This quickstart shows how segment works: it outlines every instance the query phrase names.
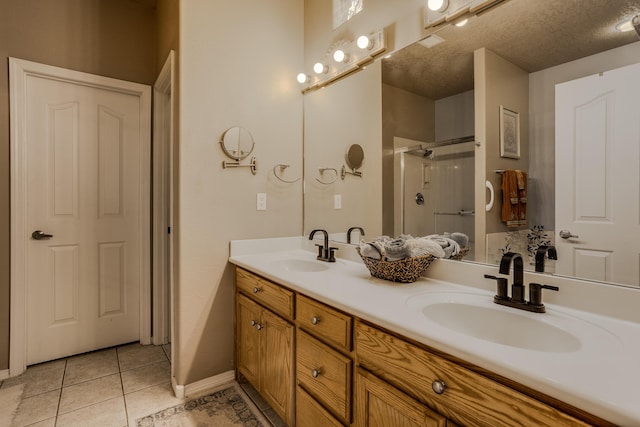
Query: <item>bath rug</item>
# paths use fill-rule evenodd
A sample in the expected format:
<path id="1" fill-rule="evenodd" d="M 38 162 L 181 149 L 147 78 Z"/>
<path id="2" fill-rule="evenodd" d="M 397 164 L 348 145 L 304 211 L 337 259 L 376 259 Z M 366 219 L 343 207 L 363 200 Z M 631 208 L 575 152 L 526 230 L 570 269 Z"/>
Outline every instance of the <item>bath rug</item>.
<path id="1" fill-rule="evenodd" d="M 236 383 L 228 388 L 197 398 L 188 401 L 183 404 L 164 410 L 137 420 L 137 427 L 194 427 L 198 426 L 243 427 L 269 427 L 270 423 L 263 417 L 248 397 Z"/>

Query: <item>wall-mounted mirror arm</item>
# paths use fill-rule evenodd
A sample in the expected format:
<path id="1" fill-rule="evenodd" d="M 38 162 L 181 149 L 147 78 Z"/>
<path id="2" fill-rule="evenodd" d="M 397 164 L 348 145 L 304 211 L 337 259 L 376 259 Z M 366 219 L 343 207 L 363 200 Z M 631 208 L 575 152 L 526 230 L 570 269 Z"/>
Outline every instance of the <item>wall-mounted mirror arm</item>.
<path id="1" fill-rule="evenodd" d="M 347 169 L 343 164 L 341 171 L 341 179 L 344 180 L 347 174 L 350 174 L 358 177 L 362 177 L 363 176 L 362 172 L 358 171 L 355 169 L 354 169 L 351 171 L 347 170 Z"/>
<path id="2" fill-rule="evenodd" d="M 257 161 L 255 157 L 252 157 L 250 163 L 248 164 L 242 164 L 241 165 L 239 161 L 234 162 L 224 161 L 223 160 L 222 165 L 224 169 L 229 168 L 233 168 L 248 167 L 253 175 L 256 175 L 257 171 Z"/>
<path id="3" fill-rule="evenodd" d="M 325 171 L 330 171 L 334 173 L 334 175 L 333 180 L 329 181 L 324 181 L 316 177 L 315 179 L 320 183 L 325 185 L 329 185 L 333 183 L 337 180 L 338 175 L 338 171 L 334 168 L 319 168 L 319 172 L 321 177 L 324 176 Z"/>
<path id="4" fill-rule="evenodd" d="M 274 176 L 279 180 L 285 183 L 294 183 L 300 180 L 301 178 L 300 176 L 299 178 L 292 180 L 287 180 L 281 177 L 280 174 L 283 174 L 286 168 L 290 167 L 290 165 L 284 164 L 278 164 L 274 166 L 273 171 Z"/>

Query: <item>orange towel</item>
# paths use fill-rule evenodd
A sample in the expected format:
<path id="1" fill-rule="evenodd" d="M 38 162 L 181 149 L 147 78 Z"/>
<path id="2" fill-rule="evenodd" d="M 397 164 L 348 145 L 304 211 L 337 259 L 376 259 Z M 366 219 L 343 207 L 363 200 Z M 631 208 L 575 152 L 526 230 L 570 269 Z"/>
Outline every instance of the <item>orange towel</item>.
<path id="1" fill-rule="evenodd" d="M 519 226 L 527 226 L 527 175 L 524 171 L 516 170 L 516 174 L 518 194 L 518 214 Z"/>
<path id="2" fill-rule="evenodd" d="M 506 223 L 507 227 L 518 227 L 527 225 L 527 175 L 524 171 L 508 169 L 504 171 L 502 178 L 502 182 L 503 200 L 501 216 L 502 221 Z"/>

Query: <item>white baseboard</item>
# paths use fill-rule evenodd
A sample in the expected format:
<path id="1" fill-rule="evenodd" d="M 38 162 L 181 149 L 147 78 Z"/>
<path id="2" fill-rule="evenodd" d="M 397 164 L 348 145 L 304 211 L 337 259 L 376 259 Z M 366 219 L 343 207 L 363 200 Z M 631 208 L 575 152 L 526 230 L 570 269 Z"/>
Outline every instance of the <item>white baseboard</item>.
<path id="1" fill-rule="evenodd" d="M 235 380 L 235 370 L 231 370 L 214 376 L 185 385 L 180 385 L 176 383 L 175 378 L 172 378 L 172 386 L 176 397 L 181 398 L 189 397 L 201 394 L 208 391 L 230 383 Z"/>
<path id="2" fill-rule="evenodd" d="M 177 384 L 175 377 L 171 377 L 171 383 L 174 393 L 177 398 L 182 399 L 185 397 L 185 387 L 186 386 Z"/>
<path id="3" fill-rule="evenodd" d="M 4 369 L 6 370 L 0 370 L 0 380 L 5 380 L 3 379 L 9 378 L 9 369 Z"/>

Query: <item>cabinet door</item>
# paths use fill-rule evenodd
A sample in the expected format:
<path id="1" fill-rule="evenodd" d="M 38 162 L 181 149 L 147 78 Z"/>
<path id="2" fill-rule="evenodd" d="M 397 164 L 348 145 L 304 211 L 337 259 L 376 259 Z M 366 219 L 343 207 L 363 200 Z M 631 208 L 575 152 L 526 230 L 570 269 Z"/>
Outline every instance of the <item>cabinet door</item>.
<path id="1" fill-rule="evenodd" d="M 366 371 L 358 369 L 356 376 L 355 417 L 355 427 L 386 427 L 390 426 L 399 427 L 444 427 L 448 424 L 445 418 Z"/>
<path id="2" fill-rule="evenodd" d="M 260 336 L 258 328 L 261 323 L 262 310 L 260 306 L 242 295 L 238 294 L 237 297 L 236 328 L 237 362 L 237 369 L 253 386 L 259 389 L 260 385 Z"/>
<path id="3" fill-rule="evenodd" d="M 272 407 L 289 425 L 293 425 L 293 398 L 295 390 L 293 379 L 294 359 L 294 326 L 267 310 L 263 310 L 262 321 L 264 327 L 260 330 L 262 350 L 262 372 L 260 390 L 267 401 Z"/>

